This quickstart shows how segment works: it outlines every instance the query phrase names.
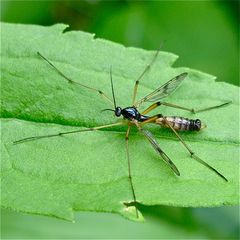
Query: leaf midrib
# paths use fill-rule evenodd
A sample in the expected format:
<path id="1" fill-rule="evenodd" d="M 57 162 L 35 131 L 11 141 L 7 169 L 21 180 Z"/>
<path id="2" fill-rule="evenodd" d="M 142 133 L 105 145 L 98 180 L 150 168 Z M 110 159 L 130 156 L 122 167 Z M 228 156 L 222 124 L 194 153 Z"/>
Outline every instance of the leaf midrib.
<path id="1" fill-rule="evenodd" d="M 222 143 L 224 143 L 224 145 L 235 146 L 240 146 L 240 143 L 237 141 L 233 141 L 229 140 L 225 141 L 218 140 L 218 141 L 211 139 L 200 139 L 192 138 L 188 136 L 188 139 L 183 140 L 186 142 L 191 142 L 200 143 L 205 142 L 217 144 Z M 123 126 L 124 127 L 127 127 L 127 124 L 122 126 L 122 132 L 119 127 L 118 125 L 117 127 L 118 129 L 109 128 L 107 129 L 102 129 L 96 130 L 99 132 L 109 132 L 119 134 L 125 134 L 127 129 L 123 130 Z M 95 126 L 83 126 L 85 125 L 77 126 L 67 125 L 55 123 L 36 122 L 36 123 L 43 124 L 51 124 L 55 125 L 55 128 L 57 125 L 62 126 L 70 127 L 74 128 L 71 130 L 75 130 L 77 128 L 90 128 Z M 154 137 L 159 138 L 160 140 L 160 138 L 168 140 L 172 140 L 178 142 L 179 142 L 178 138 L 173 135 L 171 136 L 163 135 L 157 134 L 159 133 L 154 132 Z M 14 119 L 22 121 L 32 122 L 34 122 L 30 120 L 26 120 L 15 118 L 0 118 L 0 119 L 4 119 L 6 120 L 10 119 Z M 133 132 L 133 130 L 130 135 L 131 138 L 131 135 L 137 136 L 141 136 L 141 133 L 137 131 Z M 77 135 L 78 133 L 74 134 L 71 135 Z M 37 140 L 32 140 L 35 141 L 39 141 Z M 136 129 L 134 126 L 132 127 Z M 170 131 L 169 134 L 171 133 Z M 56 138 L 58 137 L 57 135 Z"/>

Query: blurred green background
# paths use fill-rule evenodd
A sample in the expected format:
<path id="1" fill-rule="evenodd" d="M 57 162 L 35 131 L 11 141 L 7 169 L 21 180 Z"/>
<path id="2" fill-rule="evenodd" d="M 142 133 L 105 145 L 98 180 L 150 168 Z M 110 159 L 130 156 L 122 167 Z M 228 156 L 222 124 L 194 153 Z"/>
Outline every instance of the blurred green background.
<path id="1" fill-rule="evenodd" d="M 239 85 L 239 1 L 119 1 L 105 1 L 89 0 L 87 1 L 1 1 L 1 21 L 17 23 L 48 25 L 62 22 L 70 25 L 69 30 L 82 30 L 94 33 L 99 37 L 121 43 L 127 46 L 133 46 L 148 49 L 156 49 L 162 41 L 166 41 L 162 50 L 175 53 L 181 57 L 174 66 L 184 66 L 197 69 L 217 76 L 217 80 Z M 2 238 L 22 239 L 51 238 L 142 238 L 187 239 L 239 239 L 239 207 L 201 208 L 178 208 L 157 206 L 155 207 L 141 207 L 146 219 L 146 223 L 142 224 L 131 222 L 113 214 L 95 213 L 76 213 L 76 223 L 72 223 L 48 217 L 37 216 L 14 212 L 4 209 L 1 213 L 2 218 L 1 229 Z"/>

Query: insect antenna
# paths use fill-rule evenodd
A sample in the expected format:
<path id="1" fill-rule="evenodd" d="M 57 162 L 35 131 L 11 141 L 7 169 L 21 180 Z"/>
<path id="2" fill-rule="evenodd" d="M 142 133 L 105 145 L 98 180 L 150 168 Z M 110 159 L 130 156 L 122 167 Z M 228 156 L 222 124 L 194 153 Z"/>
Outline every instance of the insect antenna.
<path id="1" fill-rule="evenodd" d="M 102 112 L 107 111 L 111 111 L 115 112 L 115 110 L 111 109 L 104 109 L 100 111 Z"/>
<path id="2" fill-rule="evenodd" d="M 114 108 L 116 109 L 116 102 L 114 90 L 112 76 L 112 65 L 110 68 L 110 73 L 111 87 L 113 100 L 114 104 Z"/>

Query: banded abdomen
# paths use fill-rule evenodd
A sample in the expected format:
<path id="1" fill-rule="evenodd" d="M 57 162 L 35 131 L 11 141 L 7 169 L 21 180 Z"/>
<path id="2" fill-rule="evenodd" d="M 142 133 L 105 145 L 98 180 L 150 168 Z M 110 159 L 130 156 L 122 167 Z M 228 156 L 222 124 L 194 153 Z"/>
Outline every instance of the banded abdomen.
<path id="1" fill-rule="evenodd" d="M 203 128 L 201 121 L 202 120 L 196 119 L 197 120 L 191 119 L 175 116 L 164 116 L 162 117 L 161 117 L 156 120 L 156 124 L 158 124 L 164 127 L 169 127 L 169 125 L 173 127 L 176 131 L 198 131 L 202 128 Z"/>

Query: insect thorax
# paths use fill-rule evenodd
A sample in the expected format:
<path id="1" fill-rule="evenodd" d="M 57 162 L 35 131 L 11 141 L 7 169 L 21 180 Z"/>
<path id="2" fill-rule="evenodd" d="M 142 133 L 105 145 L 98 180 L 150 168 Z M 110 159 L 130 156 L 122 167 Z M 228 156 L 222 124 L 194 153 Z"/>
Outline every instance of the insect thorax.
<path id="1" fill-rule="evenodd" d="M 121 113 L 124 118 L 130 120 L 134 119 L 141 122 L 148 119 L 148 117 L 140 114 L 136 108 L 134 107 L 129 107 L 122 109 Z"/>

